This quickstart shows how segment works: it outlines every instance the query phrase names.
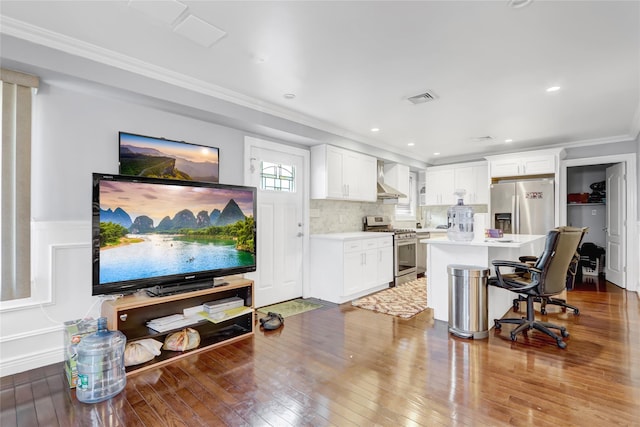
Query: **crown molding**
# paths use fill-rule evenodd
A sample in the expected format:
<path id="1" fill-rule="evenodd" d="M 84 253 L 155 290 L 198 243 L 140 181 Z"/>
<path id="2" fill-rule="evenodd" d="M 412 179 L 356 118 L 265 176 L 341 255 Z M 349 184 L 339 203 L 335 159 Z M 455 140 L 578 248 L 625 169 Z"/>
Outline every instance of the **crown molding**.
<path id="1" fill-rule="evenodd" d="M 363 141 L 363 136 L 353 134 L 343 129 L 330 124 L 288 109 L 225 88 L 196 78 L 142 61 L 138 59 L 109 50 L 84 41 L 55 32 L 18 20 L 5 16 L 0 16 L 0 33 L 14 37 L 108 66 L 139 75 L 144 77 L 225 101 L 263 113 L 268 114 L 300 124 L 315 128 L 347 138 Z"/>

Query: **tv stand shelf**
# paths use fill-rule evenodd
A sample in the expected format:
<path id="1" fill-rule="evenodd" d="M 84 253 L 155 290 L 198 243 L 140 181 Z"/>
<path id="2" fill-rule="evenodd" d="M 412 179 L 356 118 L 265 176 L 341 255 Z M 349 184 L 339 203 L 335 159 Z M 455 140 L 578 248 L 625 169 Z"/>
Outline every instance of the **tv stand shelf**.
<path id="1" fill-rule="evenodd" d="M 167 335 L 177 330 L 157 332 L 145 326 L 149 320 L 174 314 L 182 314 L 183 309 L 200 305 L 207 302 L 230 297 L 239 297 L 245 300 L 245 306 L 251 307 L 251 311 L 218 323 L 214 323 L 206 320 L 187 326 L 198 331 L 200 335 L 200 344 L 197 348 L 183 352 L 162 350 L 161 354 L 150 361 L 142 364 L 126 367 L 127 374 L 140 371 L 161 365 L 188 355 L 240 340 L 253 335 L 253 281 L 241 278 L 228 279 L 228 284 L 207 289 L 161 297 L 151 297 L 144 295 L 130 295 L 114 301 L 103 301 L 101 312 L 107 319 L 108 330 L 120 330 L 126 337 L 129 343 L 140 339 L 151 338 L 163 342 Z"/>

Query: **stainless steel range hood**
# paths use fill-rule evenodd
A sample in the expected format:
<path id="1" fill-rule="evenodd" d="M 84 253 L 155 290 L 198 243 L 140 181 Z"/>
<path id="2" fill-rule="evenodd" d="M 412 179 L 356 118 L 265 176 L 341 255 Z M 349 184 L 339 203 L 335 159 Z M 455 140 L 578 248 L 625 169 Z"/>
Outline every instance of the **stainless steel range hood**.
<path id="1" fill-rule="evenodd" d="M 406 198 L 407 196 L 396 189 L 384 183 L 384 162 L 378 159 L 377 166 L 378 173 L 377 186 L 377 199 L 391 199 Z"/>

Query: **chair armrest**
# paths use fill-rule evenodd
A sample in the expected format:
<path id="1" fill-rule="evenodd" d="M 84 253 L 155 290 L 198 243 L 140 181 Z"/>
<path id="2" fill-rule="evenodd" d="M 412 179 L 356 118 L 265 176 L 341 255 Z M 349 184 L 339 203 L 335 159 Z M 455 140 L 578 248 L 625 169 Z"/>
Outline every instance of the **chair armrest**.
<path id="1" fill-rule="evenodd" d="M 494 267 L 507 267 L 518 268 L 527 269 L 531 267 L 531 266 L 532 265 L 521 262 L 505 260 L 495 260 L 491 262 Z"/>
<path id="2" fill-rule="evenodd" d="M 509 280 L 508 284 L 503 278 L 499 267 L 516 268 L 521 269 L 531 273 L 543 273 L 540 269 L 534 267 L 529 264 L 515 261 L 501 260 L 495 260 L 491 262 L 495 268 L 496 278 L 498 283 L 493 285 L 516 292 L 529 290 L 539 285 L 537 282 L 531 283 L 522 283 L 515 280 Z"/>

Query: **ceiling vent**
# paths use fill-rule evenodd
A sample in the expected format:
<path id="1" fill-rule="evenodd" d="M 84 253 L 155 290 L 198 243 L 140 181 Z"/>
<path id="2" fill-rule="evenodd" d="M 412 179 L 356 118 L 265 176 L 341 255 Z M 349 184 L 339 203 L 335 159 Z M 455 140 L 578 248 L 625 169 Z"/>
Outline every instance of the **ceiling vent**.
<path id="1" fill-rule="evenodd" d="M 431 91 L 427 91 L 427 92 L 417 95 L 408 98 L 409 101 L 414 104 L 420 104 L 436 100 L 438 97 L 435 93 Z"/>

